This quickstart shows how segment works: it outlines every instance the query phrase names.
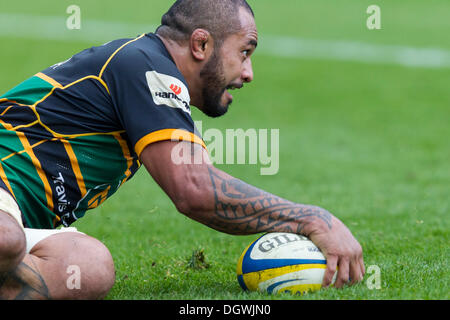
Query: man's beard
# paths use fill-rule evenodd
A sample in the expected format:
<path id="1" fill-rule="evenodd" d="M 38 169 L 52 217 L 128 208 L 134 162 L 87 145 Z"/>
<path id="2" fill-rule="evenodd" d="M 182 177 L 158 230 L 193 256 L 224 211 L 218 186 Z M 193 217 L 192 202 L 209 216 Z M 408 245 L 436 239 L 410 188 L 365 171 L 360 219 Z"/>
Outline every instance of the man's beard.
<path id="1" fill-rule="evenodd" d="M 224 74 L 224 70 L 222 60 L 219 55 L 219 51 L 216 47 L 209 61 L 205 65 L 201 71 L 200 76 L 203 80 L 203 89 L 202 93 L 203 101 L 203 105 L 202 112 L 211 117 L 219 117 L 225 114 L 228 110 L 228 108 L 232 101 L 231 101 L 226 105 L 221 105 L 221 99 L 227 88 L 226 80 Z"/>

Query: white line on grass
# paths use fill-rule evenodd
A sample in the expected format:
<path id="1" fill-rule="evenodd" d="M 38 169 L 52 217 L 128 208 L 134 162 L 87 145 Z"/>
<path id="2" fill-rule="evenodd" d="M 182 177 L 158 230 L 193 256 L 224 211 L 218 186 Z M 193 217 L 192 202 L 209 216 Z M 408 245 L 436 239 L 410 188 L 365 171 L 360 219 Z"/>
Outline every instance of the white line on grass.
<path id="1" fill-rule="evenodd" d="M 263 36 L 261 38 L 264 53 L 270 54 L 281 57 L 318 59 L 327 60 L 354 61 L 368 63 L 392 64 L 410 67 L 445 68 L 450 68 L 450 51 L 436 48 L 417 48 L 405 46 L 373 44 L 351 41 L 343 41 L 315 40 L 289 37 Z"/>
<path id="2" fill-rule="evenodd" d="M 289 37 L 270 35 L 261 35 L 257 52 L 278 57 L 348 61 L 362 62 L 372 64 L 389 64 L 410 67 L 441 68 L 450 68 L 450 51 L 437 48 L 418 48 L 405 46 L 374 44 L 352 41 L 314 40 L 295 37 Z M 122 37 L 134 37 L 145 32 L 153 32 L 157 26 L 150 24 L 133 24 L 121 22 L 112 22 L 82 19 L 81 30 L 67 30 L 66 25 L 66 17 L 46 16 L 39 16 L 24 14 L 0 13 L 0 36 L 17 38 L 50 40 L 87 42 L 91 44 L 98 44 Z"/>

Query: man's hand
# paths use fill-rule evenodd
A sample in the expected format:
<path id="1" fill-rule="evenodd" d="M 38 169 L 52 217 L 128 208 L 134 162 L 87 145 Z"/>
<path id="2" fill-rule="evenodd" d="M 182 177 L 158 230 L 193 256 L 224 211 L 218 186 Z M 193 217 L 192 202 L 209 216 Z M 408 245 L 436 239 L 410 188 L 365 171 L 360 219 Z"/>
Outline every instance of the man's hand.
<path id="1" fill-rule="evenodd" d="M 365 271 L 362 249 L 359 243 L 353 236 L 350 231 L 340 220 L 333 216 L 331 229 L 325 226 L 313 228 L 312 226 L 312 231 L 307 235 L 316 245 L 320 249 L 327 259 L 327 266 L 322 285 L 324 287 L 328 287 L 331 283 L 335 273 L 337 270 L 337 277 L 334 286 L 340 288 L 347 284 L 352 285 L 362 281 Z"/>
<path id="2" fill-rule="evenodd" d="M 295 203 L 264 191 L 231 176 L 211 165 L 207 152 L 202 147 L 182 141 L 189 146 L 186 150 L 191 150 L 192 162 L 188 164 L 174 164 L 171 158 L 171 151 L 179 142 L 164 141 L 153 144 L 144 149 L 141 155 L 141 160 L 149 172 L 171 199 L 179 211 L 187 216 L 212 228 L 229 234 L 244 235 L 266 232 L 287 232 L 300 234 L 309 237 L 324 254 L 327 259 L 327 266 L 323 283 L 325 287 L 330 285 L 336 270 L 338 270 L 338 275 L 335 287 L 339 288 L 346 284 L 353 284 L 361 281 L 364 274 L 364 267 L 361 247 L 344 224 L 326 210 L 316 206 L 306 205 Z M 196 159 L 204 159 L 200 164 Z"/>

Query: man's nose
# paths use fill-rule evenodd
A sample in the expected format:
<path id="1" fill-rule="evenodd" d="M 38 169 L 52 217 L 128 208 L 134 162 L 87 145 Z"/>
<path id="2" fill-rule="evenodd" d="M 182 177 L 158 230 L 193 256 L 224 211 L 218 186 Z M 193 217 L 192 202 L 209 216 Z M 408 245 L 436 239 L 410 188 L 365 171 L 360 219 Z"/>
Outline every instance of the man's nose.
<path id="1" fill-rule="evenodd" d="M 253 81 L 254 76 L 253 72 L 251 59 L 250 58 L 245 60 L 241 77 L 244 82 L 249 83 L 252 81 Z"/>

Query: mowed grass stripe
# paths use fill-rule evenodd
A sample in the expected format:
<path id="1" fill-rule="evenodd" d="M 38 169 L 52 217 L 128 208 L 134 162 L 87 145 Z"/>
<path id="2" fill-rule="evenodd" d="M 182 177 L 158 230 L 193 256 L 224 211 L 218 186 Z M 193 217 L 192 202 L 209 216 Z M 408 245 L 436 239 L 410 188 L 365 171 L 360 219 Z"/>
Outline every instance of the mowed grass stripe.
<path id="1" fill-rule="evenodd" d="M 351 41 L 341 41 L 318 39 L 310 39 L 262 34 L 260 38 L 260 44 L 258 48 L 258 52 L 276 57 L 363 62 L 371 64 L 389 64 L 420 68 L 450 68 L 450 51 L 438 48 L 419 48 L 407 46 L 385 45 Z M 17 38 L 68 41 L 79 41 L 97 44 L 118 38 L 133 37 L 144 32 L 153 32 L 156 28 L 157 24 L 138 24 L 85 19 L 81 20 L 81 30 L 69 30 L 66 26 L 66 16 L 39 16 L 27 14 L 7 13 L 0 13 L 0 36 Z"/>

